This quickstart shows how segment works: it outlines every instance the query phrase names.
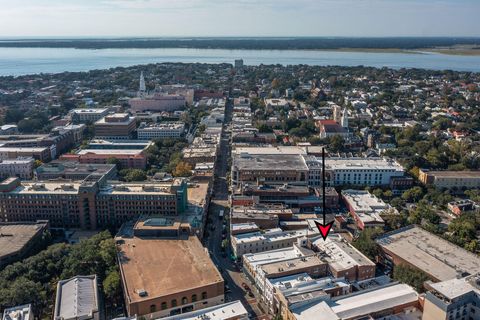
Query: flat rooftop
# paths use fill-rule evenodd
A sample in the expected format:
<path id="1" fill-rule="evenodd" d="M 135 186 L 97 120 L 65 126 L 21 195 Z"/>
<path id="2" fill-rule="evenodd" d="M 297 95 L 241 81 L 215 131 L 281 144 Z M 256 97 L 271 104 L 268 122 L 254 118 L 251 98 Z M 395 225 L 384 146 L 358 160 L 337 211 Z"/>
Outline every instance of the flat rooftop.
<path id="1" fill-rule="evenodd" d="M 442 281 L 453 279 L 462 274 L 467 273 L 472 275 L 480 272 L 480 257 L 435 235 L 416 226 L 409 226 L 386 234 L 380 237 L 376 241 L 386 251 L 399 257 L 413 266 L 425 272 L 437 280 Z"/>
<path id="2" fill-rule="evenodd" d="M 341 270 L 348 269 L 355 265 L 359 266 L 364 265 L 375 266 L 375 263 L 374 263 L 339 235 L 332 234 L 325 241 L 321 238 L 320 238 L 312 243 L 321 251 L 326 254 L 325 258 L 333 268 L 337 270 Z"/>
<path id="3" fill-rule="evenodd" d="M 303 158 L 299 155 L 283 155 L 279 154 L 275 155 L 249 155 L 243 154 L 239 156 L 238 155 L 234 156 L 233 165 L 235 167 L 239 170 L 260 170 L 275 171 L 282 170 L 307 171 L 308 168 Z"/>
<path id="4" fill-rule="evenodd" d="M 418 301 L 418 293 L 411 287 L 405 284 L 396 284 L 365 292 L 361 292 L 357 294 L 353 294 L 333 299 L 328 303 L 335 314 L 342 319 L 350 319 L 361 316 L 366 315 L 400 306 Z"/>
<path id="5" fill-rule="evenodd" d="M 117 241 L 122 240 L 118 246 L 119 250 L 118 254 L 120 267 L 124 283 L 125 293 L 132 303 L 146 300 L 209 285 L 215 284 L 224 281 L 205 250 L 195 235 L 184 240 L 172 239 L 152 239 L 117 237 Z M 148 293 L 146 297 L 140 297 L 137 290 L 144 290 Z"/>
<path id="6" fill-rule="evenodd" d="M 237 319 L 237 317 L 247 317 L 248 313 L 242 303 L 238 300 L 236 301 L 230 302 L 216 306 L 211 307 L 177 315 L 168 317 L 161 319 L 168 320 L 202 320 L 200 319 L 211 320 Z"/>
<path id="7" fill-rule="evenodd" d="M 93 173 L 97 173 L 104 174 L 109 172 L 115 169 L 115 164 L 85 164 L 77 162 L 71 161 L 66 161 L 56 160 L 42 165 L 35 170 L 40 174 L 53 173 L 78 174 L 84 173 L 88 174 Z"/>
<path id="8" fill-rule="evenodd" d="M 43 152 L 49 149 L 48 147 L 0 147 L 0 152 Z"/>
<path id="9" fill-rule="evenodd" d="M 307 153 L 303 147 L 295 146 L 280 146 L 276 147 L 236 147 L 233 151 L 232 149 L 232 154 L 239 155 L 243 153 L 247 153 L 251 155 L 276 155 L 280 154 L 291 155 L 303 155 Z"/>
<path id="10" fill-rule="evenodd" d="M 0 223 L 0 258 L 20 251 L 41 229 L 46 227 L 46 223 L 19 223 L 14 224 L 6 223 Z"/>
<path id="11" fill-rule="evenodd" d="M 352 157 L 344 158 L 336 157 L 326 158 L 326 165 L 334 170 L 354 170 L 367 169 L 384 170 L 388 170 L 388 172 L 402 172 L 404 171 L 403 167 L 392 159 L 384 158 L 368 158 Z"/>
<path id="12" fill-rule="evenodd" d="M 262 269 L 268 277 L 269 274 L 275 274 L 283 270 L 282 272 L 286 271 L 293 270 L 301 269 L 311 267 L 318 266 L 326 264 L 326 262 L 321 260 L 318 256 L 314 255 L 310 256 L 298 257 L 283 261 L 270 263 L 268 264 L 262 265 Z"/>
<path id="13" fill-rule="evenodd" d="M 294 246 L 282 249 L 261 252 L 257 253 L 248 253 L 243 255 L 243 259 L 249 263 L 253 267 L 261 266 L 262 265 L 277 262 L 288 260 L 306 255 L 306 251 L 309 254 L 313 254 L 313 252 L 309 250 L 300 249 Z"/>
<path id="14" fill-rule="evenodd" d="M 350 206 L 357 216 L 364 222 L 375 222 L 382 223 L 385 221 L 381 218 L 381 214 L 387 211 L 391 211 L 393 214 L 394 209 L 383 201 L 367 191 L 363 190 L 356 190 L 348 189 L 342 191 L 342 195 L 345 200 Z"/>
<path id="15" fill-rule="evenodd" d="M 79 155 L 91 154 L 104 155 L 138 155 L 143 153 L 143 149 L 83 149 L 76 153 Z"/>
<path id="16" fill-rule="evenodd" d="M 88 109 L 72 109 L 71 111 L 72 113 L 83 114 L 102 114 L 108 111 L 108 109 L 106 108 L 90 108 Z"/>
<path id="17" fill-rule="evenodd" d="M 430 175 L 434 176 L 437 178 L 460 178 L 464 179 L 467 178 L 476 179 L 480 178 L 480 170 L 474 170 L 470 171 L 428 171 L 424 172 Z"/>

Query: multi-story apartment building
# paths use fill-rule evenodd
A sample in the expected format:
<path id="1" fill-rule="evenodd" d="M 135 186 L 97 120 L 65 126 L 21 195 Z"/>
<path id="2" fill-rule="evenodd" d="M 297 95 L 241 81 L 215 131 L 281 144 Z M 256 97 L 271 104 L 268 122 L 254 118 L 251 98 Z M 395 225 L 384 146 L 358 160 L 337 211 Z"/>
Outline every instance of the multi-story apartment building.
<path id="1" fill-rule="evenodd" d="M 456 278 L 437 283 L 426 283 L 427 291 L 425 297 L 423 315 L 422 320 L 462 320 L 479 319 L 480 315 L 480 276 L 477 274 L 461 278 Z"/>
<path id="2" fill-rule="evenodd" d="M 232 162 L 232 184 L 236 186 L 242 183 L 279 184 L 283 183 L 308 185 L 314 187 L 322 185 L 322 158 L 293 150 L 283 149 L 262 152 L 259 148 L 243 148 L 238 152 L 234 152 Z M 383 185 L 388 186 L 394 177 L 404 177 L 404 169 L 396 162 L 388 158 L 328 157 L 325 166 L 326 186 L 352 185 L 361 186 Z"/>
<path id="3" fill-rule="evenodd" d="M 452 189 L 465 189 L 480 188 L 480 171 L 432 171 L 424 169 L 419 170 L 419 179 L 423 184 L 428 185 L 432 185 L 437 188 Z"/>
<path id="4" fill-rule="evenodd" d="M 185 128 L 185 124 L 181 122 L 173 122 L 171 123 L 165 123 L 153 124 L 149 125 L 142 123 L 137 131 L 137 138 L 141 140 L 163 139 L 168 138 L 179 138 L 183 135 Z"/>
<path id="5" fill-rule="evenodd" d="M 131 138 L 133 133 L 136 129 L 136 118 L 129 115 L 125 113 L 118 113 L 116 114 L 108 115 L 101 119 L 95 122 L 95 135 L 97 138 L 112 139 L 127 139 Z"/>
<path id="6" fill-rule="evenodd" d="M 352 158 L 340 158 L 331 157 L 326 159 L 327 163 L 327 170 L 331 170 L 333 181 L 332 185 L 335 186 L 345 185 L 366 186 L 374 186 L 381 185 L 388 186 L 392 178 L 404 176 L 404 170 L 402 166 L 395 161 L 387 158 L 360 158 L 356 157 Z"/>
<path id="7" fill-rule="evenodd" d="M 12 159 L 23 158 L 27 157 L 28 158 L 34 158 L 35 160 L 39 160 L 43 162 L 49 162 L 52 158 L 52 151 L 50 147 L 0 147 L 0 160 Z"/>
<path id="8" fill-rule="evenodd" d="M 187 101 L 185 97 L 181 95 L 173 94 L 167 94 L 158 92 L 151 95 L 146 95 L 142 97 L 136 97 L 129 100 L 129 103 L 131 107 L 131 111 L 135 113 L 136 112 L 152 111 L 155 112 L 171 112 L 185 109 Z"/>
<path id="9" fill-rule="evenodd" d="M 14 159 L 0 160 L 0 179 L 4 179 L 10 177 L 19 177 L 20 179 L 27 180 L 31 179 L 33 176 L 34 158 L 17 158 L 19 159 Z"/>
<path id="10" fill-rule="evenodd" d="M 307 185 L 308 173 L 308 168 L 303 157 L 297 154 L 256 154 L 243 153 L 239 154 L 234 154 L 232 161 L 232 184 L 235 186 L 242 183 L 265 184 L 282 184 L 287 183 L 292 184 Z"/>
<path id="11" fill-rule="evenodd" d="M 107 115 L 109 111 L 108 108 L 95 108 L 91 109 L 74 109 L 70 111 L 71 118 L 73 123 L 77 124 L 78 123 L 93 123 L 99 120 Z"/>
<path id="12" fill-rule="evenodd" d="M 175 216 L 183 212 L 187 205 L 187 189 L 186 182 L 178 179 L 168 183 L 121 183 L 117 182 L 107 183 L 105 176 L 92 174 L 82 181 L 65 182 L 49 181 L 22 182 L 17 178 L 10 178 L 0 183 L 0 218 L 4 221 L 25 221 L 48 220 L 53 227 L 92 229 L 103 228 L 111 226 L 119 226 L 123 223 L 143 215 Z"/>

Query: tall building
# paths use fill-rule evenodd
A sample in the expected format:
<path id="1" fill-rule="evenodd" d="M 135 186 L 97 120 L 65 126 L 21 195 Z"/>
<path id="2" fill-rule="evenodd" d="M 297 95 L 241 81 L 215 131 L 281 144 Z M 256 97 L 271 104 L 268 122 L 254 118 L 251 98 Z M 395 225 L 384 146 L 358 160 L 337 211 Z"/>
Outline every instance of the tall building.
<path id="1" fill-rule="evenodd" d="M 234 62 L 235 69 L 242 69 L 244 65 L 244 63 L 243 59 L 236 59 Z"/>
<path id="2" fill-rule="evenodd" d="M 131 138 L 133 133 L 136 129 L 137 125 L 136 122 L 136 118 L 129 115 L 125 113 L 116 113 L 118 114 L 109 115 L 95 122 L 95 137 L 103 139 L 127 139 Z"/>
<path id="3" fill-rule="evenodd" d="M 131 183 L 107 182 L 105 176 L 92 174 L 82 181 L 65 182 L 61 181 L 40 181 L 22 182 L 17 178 L 10 178 L 0 183 L 0 218 L 4 221 L 26 221 L 49 220 L 52 227 L 89 229 L 106 228 L 110 226 L 118 227 L 125 222 L 146 215 L 177 216 L 185 211 L 188 199 L 186 181 L 177 179 L 167 183 Z"/>
<path id="4" fill-rule="evenodd" d="M 108 114 L 108 108 L 92 108 L 90 109 L 74 109 L 70 111 L 71 118 L 73 122 L 73 123 L 77 124 L 78 123 L 89 123 L 87 122 L 93 123 L 99 120 L 104 117 Z"/>

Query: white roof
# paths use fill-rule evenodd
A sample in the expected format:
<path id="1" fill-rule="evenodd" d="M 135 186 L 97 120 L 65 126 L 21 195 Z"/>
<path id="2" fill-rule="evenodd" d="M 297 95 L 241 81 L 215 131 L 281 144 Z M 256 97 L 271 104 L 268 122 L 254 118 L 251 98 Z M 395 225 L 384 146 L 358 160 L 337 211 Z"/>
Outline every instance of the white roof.
<path id="1" fill-rule="evenodd" d="M 250 263 L 253 267 L 265 264 L 287 260 L 299 257 L 304 255 L 295 247 L 293 246 L 288 248 L 268 251 L 256 253 L 250 253 L 243 255 L 243 259 Z"/>
<path id="2" fill-rule="evenodd" d="M 57 297 L 55 309 L 55 319 L 60 319 L 64 320 L 80 318 L 84 316 L 89 316 L 91 319 L 93 313 L 98 311 L 98 301 L 96 276 L 92 275 L 93 276 L 78 276 L 67 280 L 59 281 L 57 288 Z"/>
<path id="3" fill-rule="evenodd" d="M 333 312 L 339 317 L 343 319 L 349 319 L 393 308 L 394 307 L 414 302 L 418 300 L 418 293 L 411 287 L 405 284 L 398 284 L 374 290 L 347 296 L 328 302 Z"/>
<path id="4" fill-rule="evenodd" d="M 295 316 L 296 320 L 310 320 L 314 319 L 319 320 L 338 320 L 340 319 L 332 310 L 324 300 L 320 302 L 315 302 L 311 304 L 299 306 L 299 307 L 292 308 L 292 312 Z"/>
<path id="5" fill-rule="evenodd" d="M 174 316 L 163 318 L 161 319 L 168 320 L 200 320 L 202 319 L 215 320 L 234 319 L 246 317 L 248 313 L 242 303 L 239 300 L 235 301 L 208 308 L 202 309 L 195 311 Z"/>

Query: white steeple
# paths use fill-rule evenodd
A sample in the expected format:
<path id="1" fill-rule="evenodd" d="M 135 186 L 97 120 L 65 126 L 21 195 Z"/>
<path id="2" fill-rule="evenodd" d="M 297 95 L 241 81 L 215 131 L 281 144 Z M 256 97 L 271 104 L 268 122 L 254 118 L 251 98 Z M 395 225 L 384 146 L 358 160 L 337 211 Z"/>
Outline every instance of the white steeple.
<path id="1" fill-rule="evenodd" d="M 140 77 L 139 92 L 139 96 L 141 96 L 145 95 L 146 91 L 146 87 L 145 82 L 143 71 L 142 70 Z"/>
<path id="2" fill-rule="evenodd" d="M 346 108 L 345 107 L 342 113 L 341 122 L 341 126 L 344 128 L 348 129 L 348 113 Z"/>

